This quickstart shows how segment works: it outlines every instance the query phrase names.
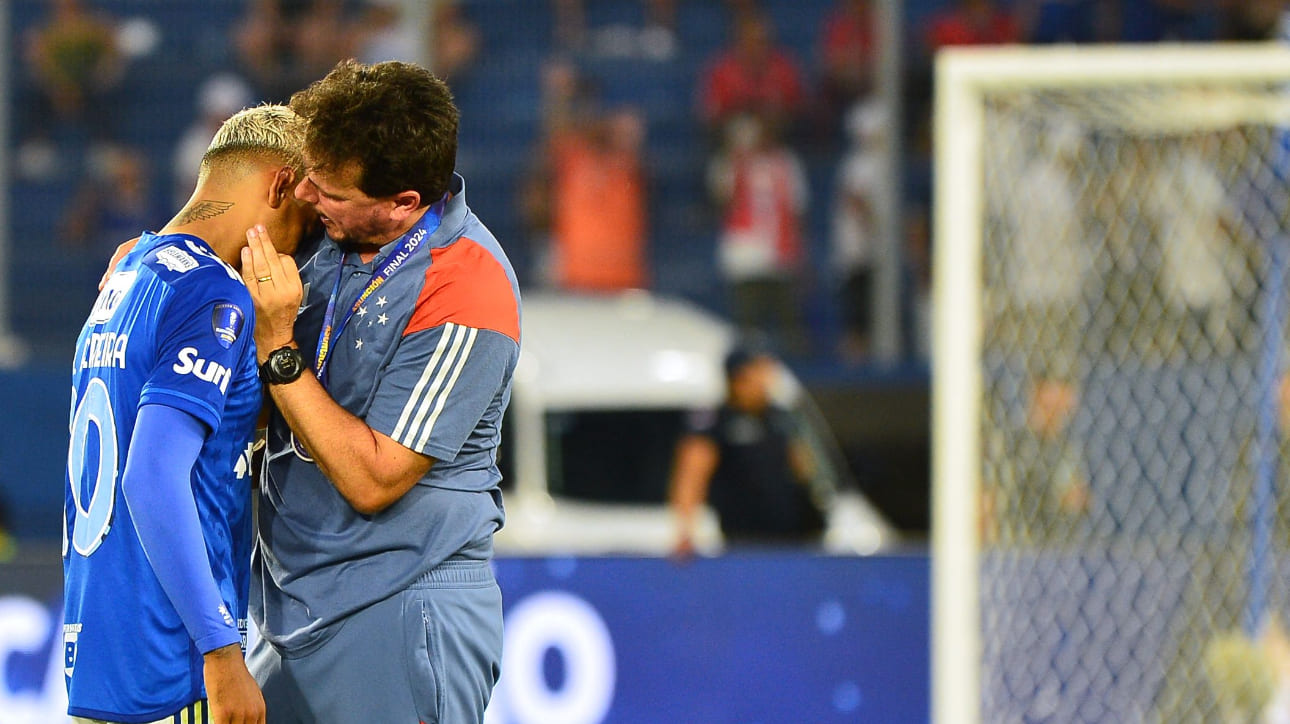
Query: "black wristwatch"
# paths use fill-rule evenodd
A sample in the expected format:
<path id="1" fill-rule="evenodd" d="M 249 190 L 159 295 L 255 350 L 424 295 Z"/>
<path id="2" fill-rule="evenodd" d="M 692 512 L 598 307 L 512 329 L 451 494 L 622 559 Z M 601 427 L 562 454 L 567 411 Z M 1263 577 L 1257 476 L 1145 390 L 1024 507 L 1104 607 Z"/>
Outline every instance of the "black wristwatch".
<path id="1" fill-rule="evenodd" d="M 285 384 L 293 382 L 301 376 L 306 366 L 304 357 L 298 349 L 290 346 L 285 346 L 271 352 L 265 361 L 259 368 L 259 378 L 267 384 Z"/>

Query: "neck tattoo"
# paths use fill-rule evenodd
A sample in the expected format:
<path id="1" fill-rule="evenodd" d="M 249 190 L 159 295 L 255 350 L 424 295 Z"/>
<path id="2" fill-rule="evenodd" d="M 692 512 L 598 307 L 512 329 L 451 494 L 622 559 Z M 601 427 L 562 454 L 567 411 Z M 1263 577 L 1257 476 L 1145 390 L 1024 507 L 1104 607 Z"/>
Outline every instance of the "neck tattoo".
<path id="1" fill-rule="evenodd" d="M 217 201 L 199 201 L 184 209 L 177 215 L 174 222 L 177 227 L 196 221 L 203 221 L 213 218 L 222 214 L 234 205 L 233 202 Z"/>

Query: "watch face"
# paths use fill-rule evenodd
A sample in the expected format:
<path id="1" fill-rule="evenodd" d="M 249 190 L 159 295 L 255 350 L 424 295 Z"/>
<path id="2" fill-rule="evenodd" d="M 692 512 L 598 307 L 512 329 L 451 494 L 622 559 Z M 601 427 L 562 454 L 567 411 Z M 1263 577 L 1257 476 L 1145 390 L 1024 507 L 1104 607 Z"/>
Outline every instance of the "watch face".
<path id="1" fill-rule="evenodd" d="M 294 381 L 302 374 L 304 365 L 302 356 L 298 350 L 287 348 L 273 351 L 267 360 L 267 364 L 271 378 L 269 382 L 284 383 Z"/>
<path id="2" fill-rule="evenodd" d="M 279 375 L 286 377 L 290 377 L 299 374 L 300 370 L 300 359 L 298 355 L 290 352 L 282 352 L 275 356 L 274 363 L 275 372 Z"/>

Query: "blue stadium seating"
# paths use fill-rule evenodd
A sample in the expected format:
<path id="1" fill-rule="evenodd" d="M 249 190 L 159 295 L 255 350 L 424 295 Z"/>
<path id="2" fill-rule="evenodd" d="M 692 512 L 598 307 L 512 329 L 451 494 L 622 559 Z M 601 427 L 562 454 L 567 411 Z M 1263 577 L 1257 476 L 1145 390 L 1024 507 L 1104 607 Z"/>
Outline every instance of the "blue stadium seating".
<path id="1" fill-rule="evenodd" d="M 717 309 L 722 301 L 712 260 L 716 223 L 707 204 L 704 180 L 707 146 L 695 118 L 695 83 L 708 61 L 726 43 L 728 18 L 723 0 L 686 0 L 678 4 L 678 52 L 667 61 L 581 56 L 576 59 L 584 72 L 598 80 L 605 106 L 637 106 L 648 118 L 647 160 L 651 193 L 651 250 L 655 284 L 661 292 L 686 296 Z M 472 204 L 512 252 L 523 280 L 530 281 L 531 248 L 516 208 L 519 183 L 531 160 L 539 126 L 541 65 L 552 53 L 553 20 L 547 0 L 470 0 L 462 6 L 481 34 L 481 52 L 476 64 L 453 82 L 462 116 L 460 168 L 470 181 Z M 245 0 L 100 0 L 90 3 L 120 18 L 149 18 L 163 30 L 156 53 L 133 62 L 126 83 L 122 140 L 143 149 L 163 182 L 174 143 L 191 118 L 196 90 L 202 79 L 232 65 L 229 30 L 245 10 Z M 39 341 L 54 339 L 50 352 L 60 350 L 75 333 L 84 312 L 85 284 L 97 262 L 66 258 L 55 265 L 69 289 L 53 293 L 41 304 L 26 303 L 27 294 L 45 290 L 16 267 L 10 271 L 16 298 L 14 323 L 19 333 Z M 12 231 L 18 245 L 31 238 L 47 245 L 69 191 L 67 178 L 50 185 L 14 185 Z M 813 76 L 816 60 L 814 49 L 821 21 L 835 0 L 799 0 L 765 3 L 779 35 Z M 807 153 L 813 192 L 810 238 L 813 262 L 822 264 L 835 153 Z M 587 2 L 587 25 L 593 29 L 617 23 L 639 28 L 643 20 L 642 0 L 594 0 Z M 17 34 L 43 19 L 46 5 L 40 0 L 13 0 L 11 25 Z M 914 17 L 940 0 L 924 0 L 908 10 Z M 810 309 L 827 314 L 828 305 L 817 299 Z"/>

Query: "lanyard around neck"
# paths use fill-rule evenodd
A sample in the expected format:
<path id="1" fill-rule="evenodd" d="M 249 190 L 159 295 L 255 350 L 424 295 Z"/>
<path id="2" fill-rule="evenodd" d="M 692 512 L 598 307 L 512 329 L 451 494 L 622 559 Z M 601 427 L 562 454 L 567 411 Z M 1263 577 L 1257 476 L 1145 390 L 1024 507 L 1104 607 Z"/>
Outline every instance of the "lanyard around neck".
<path id="1" fill-rule="evenodd" d="M 344 275 L 344 260 L 338 266 L 336 280 L 327 305 L 318 339 L 315 366 L 315 376 L 326 386 L 326 377 L 332 346 L 339 338 L 354 315 L 374 292 L 382 286 L 397 272 L 428 237 L 439 227 L 448 198 L 446 194 L 443 199 L 431 206 L 418 222 L 401 237 L 387 258 L 375 272 L 367 285 L 352 304 L 338 325 L 335 321 L 337 302 Z"/>

